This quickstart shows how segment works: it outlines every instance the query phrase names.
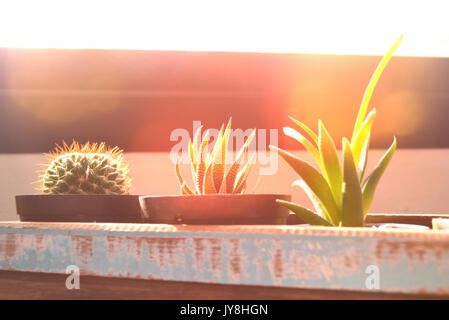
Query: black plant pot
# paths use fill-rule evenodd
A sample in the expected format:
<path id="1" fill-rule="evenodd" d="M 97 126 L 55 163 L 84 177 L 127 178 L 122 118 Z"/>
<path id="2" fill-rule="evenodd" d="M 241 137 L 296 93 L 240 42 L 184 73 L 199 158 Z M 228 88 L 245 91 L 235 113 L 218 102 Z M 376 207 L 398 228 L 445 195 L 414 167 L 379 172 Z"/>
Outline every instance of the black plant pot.
<path id="1" fill-rule="evenodd" d="M 142 222 L 138 195 L 18 195 L 16 198 L 16 208 L 21 221 L 56 222 L 104 222 L 127 223 L 137 223 Z"/>
<path id="2" fill-rule="evenodd" d="M 435 219 L 440 219 L 449 218 L 449 215 L 445 214 L 410 214 L 406 213 L 398 214 L 387 213 L 383 214 L 375 213 L 370 213 L 366 216 L 365 225 L 367 227 L 374 227 L 380 229 L 405 229 L 424 230 L 432 228 L 432 221 Z M 299 217 L 291 212 L 287 220 L 287 224 L 292 225 L 303 225 L 305 222 Z"/>
<path id="3" fill-rule="evenodd" d="M 216 194 L 212 195 L 167 196 L 141 196 L 140 201 L 144 223 L 180 224 L 227 225 L 231 224 L 244 225 L 281 225 L 286 224 L 289 213 L 288 209 L 276 203 L 276 199 L 281 199 L 287 201 L 291 200 L 291 195 L 275 194 Z"/>

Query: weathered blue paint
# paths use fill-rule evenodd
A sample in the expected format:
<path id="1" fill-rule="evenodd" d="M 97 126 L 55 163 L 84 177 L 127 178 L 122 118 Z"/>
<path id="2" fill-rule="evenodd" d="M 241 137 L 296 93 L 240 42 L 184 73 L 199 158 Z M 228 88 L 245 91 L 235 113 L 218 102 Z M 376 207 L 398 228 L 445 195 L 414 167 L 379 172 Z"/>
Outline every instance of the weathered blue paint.
<path id="1" fill-rule="evenodd" d="M 73 264 L 80 267 L 82 274 L 122 277 L 217 283 L 329 289 L 371 290 L 364 285 L 368 275 L 364 272 L 369 265 L 378 266 L 380 273 L 380 290 L 387 292 L 429 293 L 449 295 L 449 232 L 437 231 L 386 230 L 289 227 L 189 226 L 89 224 L 0 223 L 0 270 L 7 270 L 56 273 L 65 273 L 66 267 Z"/>

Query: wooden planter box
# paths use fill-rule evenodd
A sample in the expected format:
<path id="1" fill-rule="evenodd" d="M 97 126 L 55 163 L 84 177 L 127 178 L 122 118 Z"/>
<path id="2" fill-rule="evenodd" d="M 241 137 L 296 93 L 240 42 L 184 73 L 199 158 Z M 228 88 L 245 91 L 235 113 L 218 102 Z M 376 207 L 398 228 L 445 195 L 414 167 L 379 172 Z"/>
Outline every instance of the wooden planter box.
<path id="1" fill-rule="evenodd" d="M 404 295 L 414 297 L 449 297 L 449 231 L 380 230 L 365 228 L 338 228 L 285 226 L 205 226 L 81 223 L 42 223 L 0 222 L 0 271 L 0 282 L 9 283 L 12 288 L 24 283 L 23 277 L 40 273 L 55 275 L 59 292 L 52 293 L 58 297 L 69 297 L 64 285 L 68 265 L 77 265 L 81 271 L 81 292 L 83 292 L 83 281 L 102 283 L 108 279 L 148 279 L 180 282 L 173 292 L 192 286 L 192 282 L 201 285 L 219 284 L 223 286 L 204 289 L 214 293 L 206 296 L 212 298 L 247 297 L 245 292 L 251 292 L 252 286 L 264 286 L 266 295 L 254 293 L 253 298 L 330 298 L 395 297 Z M 236 295 L 227 296 L 219 295 L 234 285 L 247 286 L 249 291 L 236 290 Z M 202 294 L 190 295 L 185 294 L 181 296 L 175 294 L 167 298 L 202 298 Z M 153 290 L 151 298 L 167 297 L 166 291 L 161 291 L 160 296 Z M 369 281 L 378 274 L 378 288 Z M 0 293 L 8 297 L 15 289 L 9 289 Z M 158 289 L 156 280 L 147 290 Z M 16 272 L 27 272 L 21 279 Z M 275 296 L 271 290 L 277 290 Z M 122 295 L 116 298 L 127 298 Z"/>

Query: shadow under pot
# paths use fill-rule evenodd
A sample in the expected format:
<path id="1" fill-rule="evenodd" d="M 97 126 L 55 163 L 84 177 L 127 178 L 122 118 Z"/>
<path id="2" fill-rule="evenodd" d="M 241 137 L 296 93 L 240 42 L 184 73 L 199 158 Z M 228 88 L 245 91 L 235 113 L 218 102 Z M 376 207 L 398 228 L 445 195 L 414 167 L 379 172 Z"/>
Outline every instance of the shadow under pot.
<path id="1" fill-rule="evenodd" d="M 291 196 L 282 194 L 215 194 L 211 195 L 160 196 L 141 196 L 140 201 L 144 223 L 176 224 L 229 225 L 285 225 L 290 211 L 276 202 L 276 199 L 281 199 L 287 201 L 291 201 Z"/>
<path id="2" fill-rule="evenodd" d="M 99 222 L 122 223 L 140 223 L 142 216 L 140 210 L 139 195 L 84 195 L 62 194 L 60 195 L 20 195 L 16 196 L 16 209 L 21 221 L 48 222 Z"/>

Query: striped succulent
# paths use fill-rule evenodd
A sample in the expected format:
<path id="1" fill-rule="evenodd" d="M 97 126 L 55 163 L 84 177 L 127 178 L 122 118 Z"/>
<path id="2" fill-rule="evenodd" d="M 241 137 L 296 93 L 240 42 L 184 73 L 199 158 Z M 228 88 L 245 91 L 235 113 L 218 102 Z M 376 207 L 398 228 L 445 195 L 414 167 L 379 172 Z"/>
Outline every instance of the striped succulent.
<path id="1" fill-rule="evenodd" d="M 334 141 L 321 121 L 318 122 L 318 135 L 307 126 L 295 119 L 291 118 L 295 124 L 305 132 L 304 136 L 296 130 L 288 127 L 284 127 L 284 133 L 301 143 L 312 156 L 320 169 L 320 172 L 307 162 L 281 149 L 271 146 L 272 150 L 277 150 L 280 155 L 296 172 L 301 178 L 293 183 L 293 186 L 298 186 L 304 190 L 314 205 L 315 212 L 292 202 L 276 200 L 281 204 L 287 207 L 306 222 L 312 225 L 337 226 L 364 226 L 365 218 L 372 202 L 377 185 L 396 149 L 396 139 L 371 173 L 365 178 L 365 174 L 371 130 L 376 113 L 375 109 L 367 114 L 370 98 L 381 74 L 390 59 L 402 40 L 402 35 L 382 59 L 371 79 L 363 97 L 354 128 L 351 140 L 343 137 L 342 146 L 343 165 L 341 167 Z"/>
<path id="2" fill-rule="evenodd" d="M 201 141 L 199 141 L 202 127 L 198 128 L 194 136 L 193 141 L 189 139 L 189 155 L 194 188 L 189 187 L 185 180 L 182 178 L 179 161 L 176 164 L 176 174 L 181 190 L 181 195 L 198 195 L 223 193 L 240 194 L 245 192 L 249 174 L 255 155 L 254 155 L 245 163 L 241 163 L 245 160 L 249 146 L 255 135 L 256 130 L 252 131 L 237 154 L 234 161 L 228 168 L 227 163 L 227 148 L 231 133 L 231 118 L 226 127 L 222 126 L 215 141 L 212 151 L 209 151 L 210 147 L 209 145 L 210 141 L 209 130 L 206 131 Z"/>
<path id="3" fill-rule="evenodd" d="M 44 165 L 44 169 L 40 177 L 40 190 L 47 194 L 110 194 L 117 195 L 129 193 L 130 180 L 127 175 L 128 171 L 127 163 L 122 159 L 122 151 L 118 147 L 110 148 L 103 143 L 88 143 L 81 145 L 74 141 L 70 146 L 63 142 L 63 146 L 57 146 L 54 152 L 48 154 L 48 163 Z"/>

